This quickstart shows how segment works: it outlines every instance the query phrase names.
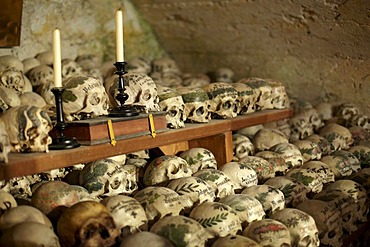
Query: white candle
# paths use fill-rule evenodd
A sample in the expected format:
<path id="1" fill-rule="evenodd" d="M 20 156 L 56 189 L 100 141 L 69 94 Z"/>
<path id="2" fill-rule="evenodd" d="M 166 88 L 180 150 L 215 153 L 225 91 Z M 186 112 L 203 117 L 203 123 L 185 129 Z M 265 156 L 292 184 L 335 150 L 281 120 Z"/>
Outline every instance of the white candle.
<path id="1" fill-rule="evenodd" d="M 123 18 L 122 11 L 119 9 L 116 13 L 116 61 L 119 62 L 124 62 L 124 57 L 123 38 Z"/>
<path id="2" fill-rule="evenodd" d="M 52 38 L 53 44 L 53 59 L 54 79 L 54 86 L 57 87 L 62 87 L 62 83 L 61 66 L 61 56 L 60 37 L 60 33 L 59 29 L 55 29 L 53 32 L 53 40 Z"/>

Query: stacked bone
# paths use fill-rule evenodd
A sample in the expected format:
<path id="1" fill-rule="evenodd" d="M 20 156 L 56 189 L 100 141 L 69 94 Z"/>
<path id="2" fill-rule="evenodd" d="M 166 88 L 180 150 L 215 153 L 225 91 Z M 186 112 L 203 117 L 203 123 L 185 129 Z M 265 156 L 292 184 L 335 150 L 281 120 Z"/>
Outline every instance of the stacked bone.
<path id="1" fill-rule="evenodd" d="M 251 246 L 317 246 L 321 243 L 330 246 L 342 246 L 342 237 L 355 231 L 359 224 L 367 220 L 370 190 L 369 179 L 369 120 L 352 104 L 342 104 L 334 107 L 325 102 L 314 106 L 307 102 L 300 102 L 293 98 L 291 105 L 295 111 L 294 118 L 243 129 L 233 134 L 234 152 L 233 162 L 218 165 L 212 152 L 204 148 L 193 148 L 176 155 L 152 156 L 146 151 L 113 157 L 38 174 L 2 181 L 0 197 L 3 211 L 0 220 L 0 245 L 13 246 L 27 242 L 45 246 L 143 246 L 150 242 L 162 246 L 233 246 L 240 244 Z M 213 75 L 181 76 L 172 60 L 164 59 L 154 60 L 151 65 L 142 59 L 136 59 L 136 63 L 143 66 L 134 66 L 129 62 L 127 78 L 131 87 L 127 90 L 132 98 L 139 93 L 144 97 L 132 103 L 144 111 L 165 110 L 171 115 L 176 115 L 164 99 L 175 98 L 178 105 L 182 105 L 179 94 L 183 102 L 186 117 L 183 121 L 196 122 L 207 121 L 211 118 L 226 118 L 259 110 L 287 107 L 288 99 L 271 101 L 268 97 L 258 97 L 267 101 L 257 101 L 252 104 L 246 99 L 239 98 L 238 102 L 249 102 L 246 107 L 235 108 L 235 103 L 223 103 L 226 113 L 213 112 L 204 114 L 206 108 L 194 112 L 203 118 L 187 115 L 186 105 L 209 100 L 210 96 L 218 99 L 216 92 L 234 92 L 231 98 L 235 99 L 236 91 L 241 90 L 248 96 L 269 84 L 286 96 L 284 88 L 278 82 L 256 78 L 245 79 L 233 83 L 231 70 L 221 69 Z M 89 88 L 107 102 L 107 95 L 113 97 L 116 91 L 109 67 L 100 80 L 89 76 L 93 69 L 69 69 L 63 85 L 70 93 L 70 101 L 74 98 L 90 99 L 91 95 L 81 95 L 81 89 L 73 91 L 77 84 Z M 45 133 L 38 135 L 38 145 L 20 149 L 28 146 L 11 141 L 11 148 L 15 151 L 46 151 L 45 140 L 50 123 L 44 112 L 50 113 L 50 108 L 25 109 L 12 117 L 3 118 L 16 107 L 10 99 L 1 119 L 9 119 L 4 126 L 13 126 L 18 116 L 42 116 L 43 129 Z M 99 110 L 91 106 L 71 104 L 66 116 L 70 120 L 98 116 Z M 45 79 L 40 72 L 41 79 L 32 79 L 32 90 L 39 93 L 42 87 L 51 89 L 51 79 Z M 14 80 L 6 80 L 3 90 L 27 88 L 25 82 L 13 85 Z M 170 127 L 179 128 L 184 127 L 180 123 L 168 121 Z M 15 71 L 14 66 L 0 73 L 7 74 Z M 106 102 L 100 107 L 103 116 L 107 109 Z M 42 57 L 48 57 L 43 54 L 36 57 L 44 65 Z M 46 77 L 52 73 L 48 64 L 47 70 Z M 22 96 L 26 92 L 17 92 L 16 96 Z M 21 122 L 21 127 L 33 125 Z M 72 71 L 77 71 L 75 75 L 68 77 Z M 78 63 L 83 64 L 84 59 L 80 58 Z M 282 105 L 271 106 L 274 102 Z"/>

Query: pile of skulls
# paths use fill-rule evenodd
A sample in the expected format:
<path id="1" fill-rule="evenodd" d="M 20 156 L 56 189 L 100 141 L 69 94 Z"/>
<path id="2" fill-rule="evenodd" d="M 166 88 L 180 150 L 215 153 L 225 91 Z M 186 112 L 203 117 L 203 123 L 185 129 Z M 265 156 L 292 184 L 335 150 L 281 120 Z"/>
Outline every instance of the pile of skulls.
<path id="1" fill-rule="evenodd" d="M 282 123 L 269 123 L 264 126 L 248 127 L 233 134 L 234 160 L 224 164 L 218 164 L 213 153 L 206 148 L 191 148 L 176 155 L 150 156 L 148 151 L 116 156 L 48 172 L 2 182 L 1 187 L 0 245 L 13 245 L 27 242 L 47 246 L 145 246 L 148 242 L 162 246 L 235 246 L 239 244 L 247 246 L 318 246 L 322 244 L 329 246 L 342 246 L 344 237 L 354 232 L 359 225 L 367 221 L 370 189 L 369 146 L 366 139 L 351 141 L 347 149 L 335 148 L 330 141 L 330 131 L 324 131 L 334 123 L 329 122 L 317 130 L 316 138 L 291 141 L 285 133 L 277 127 Z M 342 138 L 350 141 L 351 134 Z M 337 134 L 342 135 L 350 133 L 345 131 Z M 46 236 L 40 239 L 35 236 Z"/>

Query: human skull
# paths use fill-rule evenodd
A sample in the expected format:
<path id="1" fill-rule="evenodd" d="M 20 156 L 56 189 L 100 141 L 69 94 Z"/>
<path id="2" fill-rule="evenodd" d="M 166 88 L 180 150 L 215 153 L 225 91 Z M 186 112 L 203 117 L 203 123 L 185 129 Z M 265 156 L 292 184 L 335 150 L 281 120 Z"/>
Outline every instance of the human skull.
<path id="1" fill-rule="evenodd" d="M 167 186 L 169 188 L 173 190 L 179 194 L 184 200 L 188 201 L 190 205 L 189 209 L 191 209 L 197 205 L 206 201 L 214 201 L 216 197 L 213 189 L 210 184 L 198 177 L 184 177 L 182 178 L 178 178 L 171 181 Z"/>
<path id="2" fill-rule="evenodd" d="M 80 64 L 75 61 L 71 59 L 63 59 L 61 63 L 61 72 L 63 80 L 67 79 L 71 77 L 80 76 L 85 76 L 83 69 Z"/>
<path id="3" fill-rule="evenodd" d="M 352 126 L 348 128 L 352 135 L 352 137 L 354 140 L 353 146 L 354 145 L 358 145 L 360 142 L 365 141 L 370 139 L 370 131 L 362 127 L 358 126 Z"/>
<path id="4" fill-rule="evenodd" d="M 168 239 L 155 233 L 147 231 L 140 231 L 142 232 L 137 232 L 122 239 L 120 247 L 146 247 L 149 242 L 151 247 L 175 247 Z"/>
<path id="5" fill-rule="evenodd" d="M 361 222 L 366 222 L 367 220 L 367 215 L 369 211 L 369 199 L 367 195 L 367 193 L 364 187 L 360 184 L 354 181 L 347 179 L 342 179 L 344 180 L 339 180 L 334 182 L 334 183 L 329 184 L 326 189 L 331 190 L 337 190 L 346 194 L 350 195 L 354 200 L 357 205 L 357 209 L 355 212 L 357 215 L 358 220 Z"/>
<path id="6" fill-rule="evenodd" d="M 50 66 L 43 64 L 41 64 L 31 69 L 27 74 L 32 86 L 35 91 L 40 87 L 45 84 L 54 80 L 54 75 L 53 68 Z"/>
<path id="7" fill-rule="evenodd" d="M 266 214 L 260 201 L 259 201 L 255 198 L 249 195 L 245 194 L 233 194 L 235 195 L 230 195 L 222 198 L 218 201 L 231 207 L 236 213 L 239 217 L 241 221 L 242 226 L 245 227 L 249 224 L 256 221 L 262 220 L 265 216 Z"/>
<path id="8" fill-rule="evenodd" d="M 301 168 L 308 170 L 309 172 L 319 174 L 317 175 L 321 176 L 323 184 L 325 184 L 330 183 L 335 181 L 335 176 L 333 172 L 328 165 L 321 161 L 309 161 L 305 163 L 304 163 Z"/>
<path id="9" fill-rule="evenodd" d="M 112 196 L 120 194 L 130 194 L 138 190 L 138 179 L 137 168 L 132 165 L 124 165 L 113 160 L 108 158 L 97 160 L 96 161 L 87 163 L 84 167 L 80 172 L 79 178 L 80 184 L 88 190 L 92 195 L 97 196 Z"/>
<path id="10" fill-rule="evenodd" d="M 332 118 L 333 118 L 333 105 L 331 103 L 325 102 L 319 102 L 318 104 L 314 106 L 319 116 L 323 122 L 325 122 Z"/>
<path id="11" fill-rule="evenodd" d="M 204 202 L 196 206 L 190 213 L 189 217 L 195 220 L 201 224 L 213 237 L 224 237 L 228 235 L 236 235 L 238 231 L 242 231 L 241 222 L 238 215 L 236 213 L 231 207 L 225 204 L 217 202 Z"/>
<path id="12" fill-rule="evenodd" d="M 210 107 L 209 110 L 211 113 L 211 118 L 223 118 L 221 119 L 229 118 L 233 118 L 237 116 L 238 106 L 239 105 L 238 100 L 238 93 L 234 87 L 230 84 L 222 82 L 215 82 L 202 87 L 208 95 Z"/>
<path id="13" fill-rule="evenodd" d="M 262 151 L 255 154 L 256 157 L 259 157 L 266 160 L 272 165 L 275 175 L 275 176 L 284 175 L 288 170 L 288 166 L 286 165 L 285 160 L 282 156 L 282 155 L 272 151 Z"/>
<path id="14" fill-rule="evenodd" d="M 255 107 L 256 107 L 256 111 L 269 109 L 273 109 L 272 98 L 272 87 L 268 82 L 267 80 L 261 78 L 254 77 L 250 78 L 244 79 L 238 82 L 240 82 L 246 83 L 249 86 L 254 90 L 254 94 L 256 98 Z"/>
<path id="15" fill-rule="evenodd" d="M 284 86 L 281 82 L 274 80 L 270 79 L 266 79 L 267 83 L 271 86 L 272 89 L 271 94 L 271 102 L 274 110 L 275 109 L 285 109 L 290 107 L 290 100 Z"/>
<path id="16" fill-rule="evenodd" d="M 368 131 L 370 131 L 370 121 L 368 116 L 364 114 L 359 114 L 359 115 L 351 117 L 349 120 L 349 123 L 346 125 L 349 127 L 354 126 L 358 126 L 363 128 Z"/>
<path id="17" fill-rule="evenodd" d="M 19 177 L 15 177 L 10 179 L 6 181 L 7 184 L 5 188 L 2 189 L 4 189 L 8 192 L 15 198 L 22 198 L 24 199 L 29 198 L 32 196 L 31 185 L 29 181 L 26 176 L 21 176 Z"/>
<path id="18" fill-rule="evenodd" d="M 186 202 L 182 201 L 182 197 L 172 189 L 166 187 L 156 186 L 149 186 L 137 192 L 134 197 L 144 208 L 147 216 L 148 222 L 150 226 L 156 221 L 169 215 L 175 216 L 179 215 L 182 210 L 187 206 Z"/>
<path id="19" fill-rule="evenodd" d="M 10 209 L 18 206 L 18 204 L 14 197 L 8 192 L 1 188 L 0 191 L 0 217 L 5 212 Z M 5 181 L 0 181 L 0 183 L 3 182 Z"/>
<path id="20" fill-rule="evenodd" d="M 353 146 L 349 149 L 347 150 L 357 157 L 358 160 L 360 161 L 361 167 L 366 168 L 364 167 L 370 166 L 367 164 L 370 164 L 370 147 L 359 145 L 355 145 L 357 146 Z"/>
<path id="21" fill-rule="evenodd" d="M 104 115 L 108 115 L 109 100 L 107 94 L 101 81 L 95 77 L 87 76 L 72 76 L 63 81 L 63 85 L 64 91 L 62 95 L 64 113 L 67 121 L 80 120 L 82 119 L 93 118 Z"/>
<path id="22" fill-rule="evenodd" d="M 41 172 L 37 174 L 39 178 L 43 181 L 61 180 L 65 177 L 67 173 L 66 168 L 62 168 L 64 167 L 60 168 L 52 169 L 48 171 Z"/>
<path id="23" fill-rule="evenodd" d="M 50 119 L 47 113 L 43 110 L 37 107 L 28 105 L 22 105 L 20 106 L 12 107 L 3 114 L 1 118 L 5 126 L 6 130 L 8 134 L 12 152 L 49 152 L 48 146 L 52 141 L 51 136 L 50 138 L 49 133 L 52 128 L 52 124 Z"/>
<path id="24" fill-rule="evenodd" d="M 212 236 L 200 223 L 193 219 L 182 215 L 178 215 L 176 216 L 168 216 L 158 220 L 151 228 L 150 231 L 166 238 L 170 240 L 176 246 L 205 246 L 208 239 L 212 238 Z"/>
<path id="25" fill-rule="evenodd" d="M 216 198 L 222 198 L 226 196 L 235 194 L 235 190 L 236 186 L 233 180 L 225 173 L 220 170 L 208 168 L 206 169 L 202 169 L 197 172 L 193 174 L 193 176 L 201 178 L 212 186 L 215 192 Z"/>
<path id="26" fill-rule="evenodd" d="M 347 233 L 351 233 L 357 230 L 356 222 L 358 221 L 358 206 L 356 203 L 354 198 L 349 194 L 345 192 L 339 190 L 333 189 L 326 189 L 321 192 L 313 196 L 312 199 L 320 200 L 331 203 L 334 207 L 338 208 L 341 214 L 343 230 L 347 232 Z"/>
<path id="27" fill-rule="evenodd" d="M 151 71 L 151 68 L 150 61 L 149 61 L 143 57 L 134 57 L 127 62 L 127 72 L 132 73 L 130 72 L 139 73 L 143 73 L 148 75 Z"/>
<path id="28" fill-rule="evenodd" d="M 342 246 L 342 237 L 343 233 L 342 226 L 342 219 L 339 210 L 333 205 L 327 202 L 319 200 L 310 199 L 302 203 L 297 206 L 297 210 L 298 209 L 308 214 L 314 218 L 317 227 L 319 232 L 319 238 L 321 243 L 327 246 Z"/>
<path id="29" fill-rule="evenodd" d="M 282 223 L 276 220 L 272 219 L 263 219 L 259 221 L 253 222 L 246 227 L 242 233 L 242 235 L 250 238 L 254 240 L 263 246 L 278 247 L 291 247 L 291 241 L 290 232 L 288 228 Z"/>
<path id="30" fill-rule="evenodd" d="M 8 154 L 10 153 L 11 149 L 11 147 L 8 133 L 6 129 L 6 127 L 3 121 L 0 120 L 0 161 L 5 162 L 3 163 L 8 163 Z"/>
<path id="31" fill-rule="evenodd" d="M 285 118 L 287 119 L 283 119 L 269 122 L 267 122 L 262 125 L 266 128 L 271 128 L 276 129 L 280 131 L 285 135 L 287 139 L 289 139 L 291 135 L 291 130 L 289 122 L 289 118 Z"/>
<path id="32" fill-rule="evenodd" d="M 261 129 L 264 128 L 264 125 L 260 124 L 255 124 L 257 125 L 254 125 L 242 128 L 235 131 L 235 133 L 242 134 L 246 136 L 251 140 L 253 140 L 254 135 Z"/>
<path id="33" fill-rule="evenodd" d="M 306 108 L 308 109 L 303 109 L 299 114 L 306 116 L 306 119 L 308 119 L 309 123 L 312 125 L 314 132 L 317 132 L 320 128 L 324 126 L 324 124 L 321 119 L 316 109 L 314 108 Z"/>
<path id="34" fill-rule="evenodd" d="M 253 197 L 259 201 L 262 205 L 266 215 L 270 215 L 277 211 L 281 210 L 286 207 L 285 206 L 285 198 L 283 192 L 276 188 L 269 185 L 263 184 L 259 185 L 255 185 L 245 188 L 241 193 L 241 194 L 245 194 Z"/>
<path id="35" fill-rule="evenodd" d="M 75 189 L 65 182 L 61 181 L 47 181 L 41 183 L 34 191 L 31 200 L 31 205 L 35 207 L 51 219 L 53 223 L 54 217 L 58 212 L 62 208 L 71 206 L 76 203 L 80 201 L 79 191 Z"/>
<path id="36" fill-rule="evenodd" d="M 193 147 L 195 148 L 190 148 L 182 152 L 179 156 L 180 157 L 186 160 L 193 174 L 198 171 L 202 169 L 206 169 L 208 168 L 213 169 L 217 169 L 217 161 L 215 158 L 214 154 L 209 150 L 205 148 L 199 147 Z"/>
<path id="37" fill-rule="evenodd" d="M 185 127 L 185 123 L 184 123 L 186 119 L 185 110 L 185 104 L 181 96 L 181 95 L 171 88 L 158 86 L 158 88 L 159 106 L 161 110 L 166 112 L 166 116 L 167 126 L 172 129 L 176 129 Z"/>
<path id="38" fill-rule="evenodd" d="M 343 104 L 339 105 L 335 111 L 335 116 L 345 120 L 348 120 L 353 117 L 360 114 L 360 110 L 359 109 L 355 104 L 346 102 L 347 103 L 341 103 Z"/>
<path id="39" fill-rule="evenodd" d="M 81 54 L 83 55 L 78 55 L 75 59 L 75 60 L 80 66 L 84 71 L 90 71 L 95 69 L 98 68 L 100 69 L 102 64 L 99 58 L 93 54 Z"/>
<path id="40" fill-rule="evenodd" d="M 233 236 L 228 236 L 220 238 L 219 238 L 210 246 L 213 247 L 237 247 L 235 246 L 244 247 L 262 247 L 258 243 L 251 239 L 247 237 L 240 235 L 237 235 Z"/>
<path id="41" fill-rule="evenodd" d="M 151 73 L 152 76 L 152 73 L 158 73 L 162 74 L 167 73 L 171 73 L 179 75 L 181 74 L 181 72 L 175 60 L 171 58 L 167 57 L 160 57 L 162 58 L 157 58 L 152 60 L 151 63 L 152 70 Z"/>
<path id="42" fill-rule="evenodd" d="M 216 82 L 221 82 L 230 83 L 234 82 L 234 72 L 232 69 L 225 67 L 219 67 L 221 68 L 217 68 L 213 73 L 213 83 Z"/>
<path id="43" fill-rule="evenodd" d="M 256 132 L 252 140 L 254 146 L 257 151 L 263 151 L 268 150 L 272 147 L 277 144 L 284 143 L 288 143 L 289 141 L 287 137 L 286 137 L 284 133 L 277 129 L 269 128 L 262 128 Z"/>
<path id="44" fill-rule="evenodd" d="M 338 156 L 342 157 L 348 162 L 350 167 L 351 167 L 352 171 L 352 172 L 356 172 L 361 169 L 361 165 L 360 161 L 352 152 L 344 150 L 337 150 L 330 155 L 334 156 Z"/>
<path id="45" fill-rule="evenodd" d="M 209 76 L 205 74 L 194 74 L 186 73 L 182 75 L 182 86 L 185 87 L 201 88 L 204 86 L 209 84 L 211 80 Z"/>
<path id="46" fill-rule="evenodd" d="M 49 227 L 50 229 L 54 229 L 51 222 L 47 217 L 46 215 L 41 212 L 41 211 L 34 207 L 29 205 L 19 205 L 19 206 L 11 208 L 4 212 L 4 213 L 0 218 L 0 227 L 1 231 L 3 231 L 12 227 L 17 224 L 21 223 L 22 222 L 36 222 L 42 224 Z"/>
<path id="47" fill-rule="evenodd" d="M 13 246 L 15 247 L 20 246 L 33 246 L 56 247 L 61 247 L 58 237 L 51 228 L 41 223 L 35 222 L 25 222 L 21 222 L 15 225 L 4 232 L 0 239 L 0 246 Z"/>
<path id="48" fill-rule="evenodd" d="M 317 134 L 314 134 L 309 136 L 304 140 L 308 140 L 317 144 L 318 144 L 319 147 L 322 153 L 322 155 L 326 155 L 330 154 L 333 150 L 332 151 L 331 143 L 326 138 L 321 136 Z"/>
<path id="49" fill-rule="evenodd" d="M 260 183 L 262 183 L 267 180 L 267 179 L 275 176 L 275 171 L 273 165 L 268 161 L 260 157 L 254 156 L 247 156 L 242 159 L 241 158 L 238 162 L 249 166 L 254 170 L 256 171 L 259 184 Z"/>
<path id="50" fill-rule="evenodd" d="M 293 141 L 300 140 L 304 139 L 313 134 L 314 134 L 314 128 L 308 117 L 303 113 L 298 113 L 291 117 L 290 120 L 291 131 L 290 140 Z"/>
<path id="51" fill-rule="evenodd" d="M 85 201 L 77 203 L 63 211 L 57 223 L 57 233 L 63 246 L 115 246 L 118 242 L 120 231 L 115 225 L 114 221 L 107 208 L 102 203 L 91 201 Z"/>
<path id="52" fill-rule="evenodd" d="M 154 160 L 150 162 L 145 171 L 143 179 L 144 184 L 148 186 L 159 184 L 168 183 L 170 180 L 182 177 L 188 177 L 192 175 L 192 171 L 189 166 L 186 160 L 182 158 L 175 155 L 164 155 L 154 159 Z"/>
<path id="53" fill-rule="evenodd" d="M 123 237 L 132 234 L 141 230 L 147 230 L 147 224 L 148 220 L 144 209 L 140 203 L 134 198 L 129 196 L 123 195 L 114 195 L 116 196 L 105 197 L 101 202 L 108 210 L 113 219 L 115 224 L 117 228 L 121 230 L 121 236 Z"/>
<path id="54" fill-rule="evenodd" d="M 268 150 L 278 153 L 285 159 L 285 162 L 289 169 L 293 167 L 300 167 L 303 163 L 303 157 L 301 151 L 296 146 L 291 143 L 281 143 L 275 145 Z"/>
<path id="55" fill-rule="evenodd" d="M 238 114 L 243 115 L 250 113 L 255 112 L 255 104 L 256 100 L 254 92 L 252 88 L 246 84 L 241 82 L 237 82 L 230 84 L 237 90 L 238 94 L 238 99 L 239 103 L 238 110 Z"/>
<path id="56" fill-rule="evenodd" d="M 2 86 L 0 86 L 0 113 L 2 113 L 6 111 L 8 109 L 12 107 L 21 105 L 21 101 L 19 96 L 15 90 Z"/>
<path id="57" fill-rule="evenodd" d="M 321 175 L 312 171 L 311 169 L 299 168 L 294 168 L 287 172 L 286 176 L 294 179 L 309 187 L 313 193 L 318 193 L 322 191 L 323 187 L 323 179 Z"/>
<path id="58" fill-rule="evenodd" d="M 318 144 L 312 141 L 308 140 L 299 140 L 291 142 L 294 145 L 299 149 L 302 155 L 303 159 L 303 163 L 305 163 L 311 160 L 317 160 L 321 159 L 322 155 L 322 152 Z"/>
<path id="59" fill-rule="evenodd" d="M 36 55 L 35 58 L 39 60 L 41 64 L 52 65 L 53 65 L 53 51 L 51 50 L 48 50 L 41 52 Z"/>
<path id="60" fill-rule="evenodd" d="M 228 162 L 219 168 L 219 170 L 224 172 L 227 175 L 233 180 L 236 187 L 234 188 L 237 190 L 241 190 L 250 186 L 258 184 L 258 180 L 257 173 L 253 168 L 253 167 L 248 165 L 248 164 L 240 162 Z"/>
<path id="61" fill-rule="evenodd" d="M 129 97 L 125 104 L 130 105 L 136 106 L 138 108 L 142 111 L 147 113 L 151 111 L 159 111 L 159 99 L 158 94 L 157 87 L 155 83 L 152 78 L 145 74 L 135 73 L 128 73 L 124 75 L 124 79 L 127 84 L 125 87 L 127 93 Z M 117 91 L 117 83 L 114 83 L 112 89 L 110 89 L 111 95 L 116 95 Z"/>
<path id="62" fill-rule="evenodd" d="M 274 213 L 271 217 L 271 219 L 277 220 L 281 222 L 288 227 L 291 236 L 291 240 L 292 246 L 305 247 L 315 247 L 320 245 L 320 241 L 318 235 L 318 230 L 313 217 L 306 213 L 298 209 L 292 208 L 285 208 L 281 210 Z"/>
<path id="63" fill-rule="evenodd" d="M 319 135 L 323 136 L 328 139 L 329 138 L 330 138 L 332 134 L 337 134 L 345 138 L 345 142 L 341 147 L 340 145 L 340 149 L 347 149 L 353 144 L 354 140 L 353 140 L 351 132 L 345 127 L 335 123 L 328 123 L 330 124 L 326 124 L 323 128 L 320 129 L 319 134 Z"/>
<path id="64" fill-rule="evenodd" d="M 206 92 L 202 88 L 183 87 L 177 88 L 177 92 L 181 95 L 185 104 L 185 113 L 187 122 L 196 123 L 208 123 L 211 117 L 209 110 L 209 98 Z"/>
<path id="65" fill-rule="evenodd" d="M 370 198 L 370 168 L 363 168 L 357 172 L 350 175 L 351 176 L 346 177 L 346 179 L 349 179 L 356 182 L 360 184 L 364 187 L 367 192 L 368 198 Z"/>
<path id="66" fill-rule="evenodd" d="M 336 180 L 341 178 L 344 177 L 351 175 L 353 171 L 351 166 L 347 159 L 344 157 L 340 156 L 326 155 L 327 156 L 323 156 L 320 160 L 321 162 L 325 163 L 334 174 Z"/>
<path id="67" fill-rule="evenodd" d="M 39 60 L 34 57 L 30 57 L 23 59 L 22 62 L 24 70 L 23 70 L 26 75 L 31 69 L 40 65 L 41 64 Z"/>
<path id="68" fill-rule="evenodd" d="M 253 144 L 249 138 L 248 137 L 241 134 L 238 134 L 236 133 L 232 135 L 233 145 L 233 155 L 235 160 L 238 160 L 250 155 L 254 155 L 255 151 L 255 148 Z"/>
<path id="69" fill-rule="evenodd" d="M 4 55 L 0 57 L 0 85 L 12 89 L 16 91 L 18 95 L 28 91 L 32 91 L 32 86 L 28 78 L 24 74 L 24 67 L 22 63 L 18 58 L 11 55 Z"/>
<path id="70" fill-rule="evenodd" d="M 32 105 L 38 107 L 38 108 L 47 110 L 48 107 L 46 102 L 44 98 L 42 96 L 35 92 L 26 92 L 22 94 L 19 97 L 21 101 L 21 105 Z"/>
<path id="71" fill-rule="evenodd" d="M 306 186 L 300 182 L 288 177 L 284 176 L 277 176 L 279 177 L 270 178 L 263 184 L 268 185 L 280 190 L 284 195 L 285 200 L 285 204 L 287 207 L 290 206 L 294 207 L 299 204 L 306 200 L 307 200 L 307 195 L 310 191 L 309 187 Z"/>

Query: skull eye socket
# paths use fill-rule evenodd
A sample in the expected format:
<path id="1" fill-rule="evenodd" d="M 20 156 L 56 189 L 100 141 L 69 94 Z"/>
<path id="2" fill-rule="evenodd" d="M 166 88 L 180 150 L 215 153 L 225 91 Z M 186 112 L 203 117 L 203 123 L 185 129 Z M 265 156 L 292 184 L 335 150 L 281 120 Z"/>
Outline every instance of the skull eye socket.
<path id="1" fill-rule="evenodd" d="M 112 189 L 116 189 L 120 186 L 121 182 L 122 181 L 117 180 L 119 179 L 117 178 L 116 177 L 110 185 Z"/>
<path id="2" fill-rule="evenodd" d="M 335 234 L 335 230 L 331 230 L 328 234 L 328 238 L 330 238 L 330 239 L 335 237 L 336 233 Z"/>
<path id="3" fill-rule="evenodd" d="M 222 106 L 223 109 L 230 109 L 232 105 L 230 101 L 227 101 L 223 103 Z"/>
<path id="4" fill-rule="evenodd" d="M 146 101 L 150 100 L 152 96 L 151 95 L 149 91 L 150 90 L 145 90 L 145 91 L 142 96 L 142 98 L 145 102 Z"/>
<path id="5" fill-rule="evenodd" d="M 205 111 L 204 112 L 204 107 L 202 106 L 203 107 L 199 107 L 196 111 L 196 115 L 198 116 L 202 116 L 203 115 Z"/>
<path id="6" fill-rule="evenodd" d="M 178 112 L 175 110 L 171 110 L 166 113 L 171 117 L 175 117 L 176 116 Z"/>

